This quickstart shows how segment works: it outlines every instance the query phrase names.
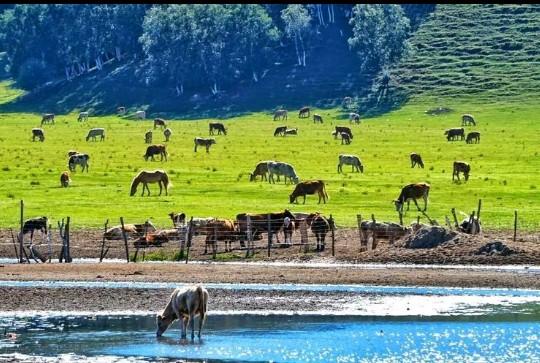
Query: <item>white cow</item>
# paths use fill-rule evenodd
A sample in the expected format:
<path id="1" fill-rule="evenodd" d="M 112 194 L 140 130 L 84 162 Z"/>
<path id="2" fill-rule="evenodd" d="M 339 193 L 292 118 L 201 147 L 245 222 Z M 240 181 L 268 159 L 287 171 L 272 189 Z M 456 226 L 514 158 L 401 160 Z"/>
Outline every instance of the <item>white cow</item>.
<path id="1" fill-rule="evenodd" d="M 88 121 L 89 113 L 90 112 L 80 112 L 78 117 L 78 121 L 80 122 L 84 121 Z"/>
<path id="2" fill-rule="evenodd" d="M 360 115 L 356 113 L 351 113 L 350 112 L 349 117 L 350 122 L 354 122 L 353 121 L 358 124 L 360 123 Z"/>
<path id="3" fill-rule="evenodd" d="M 157 330 L 156 334 L 159 338 L 176 319 L 181 319 L 181 338 L 186 338 L 189 327 L 191 325 L 191 339 L 194 340 L 194 317 L 199 314 L 199 325 L 198 338 L 201 339 L 201 333 L 206 317 L 208 300 L 209 296 L 208 291 L 200 285 L 187 287 L 182 289 L 178 288 L 174 290 L 170 297 L 169 302 L 161 314 L 157 316 Z"/>
<path id="4" fill-rule="evenodd" d="M 146 118 L 146 114 L 145 111 L 140 110 L 135 112 L 135 117 L 138 119 L 144 119 Z"/>
<path id="5" fill-rule="evenodd" d="M 363 166 L 358 156 L 354 155 L 339 154 L 338 174 L 342 172 L 342 166 L 343 164 L 352 166 L 352 171 L 356 170 L 358 172 L 362 172 L 363 174 Z"/>
<path id="6" fill-rule="evenodd" d="M 275 183 L 274 178 L 274 174 L 278 175 L 283 175 L 284 177 L 285 185 L 287 182 L 287 178 L 298 185 L 299 179 L 297 175 L 293 166 L 287 163 L 271 161 L 267 163 L 269 175 L 269 183 Z"/>
<path id="7" fill-rule="evenodd" d="M 104 128 L 92 128 L 94 129 L 90 129 L 87 135 L 86 140 L 87 141 L 91 140 L 89 139 L 91 138 L 95 141 L 97 136 L 100 136 L 100 140 L 103 141 L 105 138 L 105 132 Z"/>

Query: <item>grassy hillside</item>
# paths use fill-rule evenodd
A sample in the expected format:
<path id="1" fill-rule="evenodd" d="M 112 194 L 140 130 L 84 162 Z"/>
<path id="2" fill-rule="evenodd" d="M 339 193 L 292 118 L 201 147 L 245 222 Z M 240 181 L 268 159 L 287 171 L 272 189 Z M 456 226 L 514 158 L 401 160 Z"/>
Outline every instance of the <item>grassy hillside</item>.
<path id="1" fill-rule="evenodd" d="M 487 107 L 456 103 L 451 105 L 457 112 L 439 116 L 425 115 L 426 105 L 415 104 L 378 118 L 367 119 L 353 127 L 354 139 L 352 145 L 342 145 L 330 135 L 334 125 L 349 124 L 337 110 L 320 111 L 326 122 L 314 125 L 311 120 L 299 119 L 292 109 L 287 126 L 300 128 L 298 137 L 273 137 L 273 130 L 280 122 L 274 122 L 269 114 L 256 113 L 224 121 L 229 129 L 229 136 L 219 136 L 210 153 L 193 153 L 193 137 L 208 135 L 207 120 L 178 120 L 172 123 L 173 135 L 169 145 L 170 158 L 168 162 L 144 162 L 144 132 L 150 128 L 153 122 L 127 120 L 117 116 L 91 117 L 87 124 L 77 123 L 76 114 L 58 115 L 56 125 L 45 125 L 46 141 L 42 143 L 30 141 L 30 128 L 38 126 L 41 118 L 34 113 L 0 114 L 0 173 L 3 182 L 0 186 L 0 203 L 3 213 L 1 227 L 17 225 L 19 199 L 25 199 L 27 216 L 48 215 L 54 220 L 71 215 L 75 228 L 86 226 L 98 227 L 107 219 L 116 222 L 121 215 L 129 221 L 140 221 L 148 217 L 163 225 L 168 225 L 167 212 L 184 210 L 188 215 L 234 217 L 236 213 L 274 211 L 290 208 L 295 211 L 320 211 L 333 214 L 339 225 L 355 226 L 355 215 L 359 213 L 387 220 L 398 220 L 391 200 L 397 197 L 402 186 L 416 181 L 428 181 L 432 186 L 428 211 L 431 217 L 443 222 L 451 207 L 471 213 L 479 198 L 483 199 L 483 218 L 488 228 L 510 227 L 514 209 L 519 209 L 523 228 L 534 229 L 540 227 L 540 182 L 538 148 L 540 137 L 536 123 L 537 107 L 524 105 L 518 109 L 505 104 Z M 305 205 L 290 205 L 288 199 L 293 186 L 249 181 L 248 175 L 258 161 L 269 159 L 285 161 L 294 165 L 302 180 L 318 178 L 326 180 L 330 203 L 318 206 L 316 197 L 309 196 Z M 130 181 L 139 170 L 162 168 L 170 173 L 173 185 L 169 196 L 157 197 L 157 185 L 151 186 L 152 197 L 129 196 Z M 446 142 L 443 129 L 460 125 L 461 110 L 473 113 L 480 123 L 472 129 L 482 132 L 482 143 L 469 146 L 463 142 Z M 68 168 L 66 152 L 71 149 L 90 153 L 90 173 L 73 172 L 73 185 L 66 189 L 59 187 L 59 174 Z M 344 175 L 338 174 L 336 169 L 339 152 L 359 155 L 365 166 L 365 174 L 351 173 L 348 167 Z M 468 183 L 457 184 L 450 181 L 453 160 L 464 160 L 472 164 L 472 175 Z M 107 139 L 103 142 L 84 142 L 89 127 L 106 127 Z M 422 154 L 426 169 L 410 169 L 409 154 L 412 150 Z M 411 209 L 405 219 L 407 223 L 416 218 L 417 213 Z M 162 135 L 156 132 L 154 142 L 162 142 Z"/>
<path id="2" fill-rule="evenodd" d="M 412 52 L 393 73 L 396 77 L 394 85 L 399 85 L 400 90 L 409 94 L 413 99 L 426 101 L 428 99 L 435 101 L 458 98 L 476 102 L 513 101 L 519 102 L 540 94 L 540 5 L 496 5 L 492 4 L 470 5 L 438 4 L 436 9 L 421 26 L 411 39 Z"/>

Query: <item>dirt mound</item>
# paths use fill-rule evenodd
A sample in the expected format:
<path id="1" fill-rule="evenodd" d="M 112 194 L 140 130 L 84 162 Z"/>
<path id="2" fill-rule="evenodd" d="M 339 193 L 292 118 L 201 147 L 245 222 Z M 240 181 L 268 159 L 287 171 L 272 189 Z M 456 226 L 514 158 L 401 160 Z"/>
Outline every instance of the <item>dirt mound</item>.
<path id="1" fill-rule="evenodd" d="M 414 233 L 404 238 L 402 242 L 403 247 L 410 248 L 433 248 L 438 246 L 456 237 L 458 233 L 451 231 L 439 226 L 426 226 L 421 228 Z"/>
<path id="2" fill-rule="evenodd" d="M 511 249 L 502 242 L 500 241 L 493 241 L 486 244 L 477 250 L 476 254 L 479 255 L 481 254 L 486 255 L 498 255 L 507 256 L 515 253 L 517 252 Z"/>

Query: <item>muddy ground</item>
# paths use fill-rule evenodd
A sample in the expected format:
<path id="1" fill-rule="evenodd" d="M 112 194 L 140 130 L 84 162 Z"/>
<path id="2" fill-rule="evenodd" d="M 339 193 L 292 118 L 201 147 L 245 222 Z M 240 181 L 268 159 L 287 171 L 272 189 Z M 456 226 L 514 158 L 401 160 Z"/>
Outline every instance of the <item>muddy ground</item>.
<path id="1" fill-rule="evenodd" d="M 455 238 L 435 248 L 423 249 L 405 248 L 399 240 L 392 243 L 385 239 L 381 239 L 374 250 L 367 252 L 365 246 L 361 247 L 357 229 L 337 229 L 335 236 L 335 257 L 332 257 L 331 238 L 329 233 L 326 242 L 326 250 L 322 252 L 315 252 L 316 242 L 310 231 L 307 247 L 299 244 L 299 232 L 293 236 L 293 246 L 284 248 L 274 243 L 270 256 L 267 255 L 268 242 L 265 234 L 262 240 L 255 242 L 255 256 L 248 260 L 308 261 L 319 258 L 331 258 L 336 261 L 365 263 L 366 262 L 392 263 L 436 264 L 540 264 L 540 232 L 519 234 L 516 243 L 512 241 L 513 231 L 494 231 L 475 236 L 460 234 Z M 71 258 L 99 258 L 102 246 L 102 230 L 80 230 L 70 232 Z M 180 250 L 179 242 L 168 242 L 159 247 L 151 247 L 139 250 L 138 254 L 140 258 L 155 254 L 172 256 Z M 241 249 L 238 242 L 233 243 L 233 252 L 224 253 L 224 242 L 219 242 L 216 260 L 227 261 L 245 261 L 245 250 Z M 515 253 L 506 256 L 498 255 L 476 254 L 481 247 L 492 241 L 501 241 Z M 189 254 L 189 260 L 212 260 L 212 253 L 204 254 L 205 236 L 195 236 Z M 0 230 L 0 257 L 15 257 L 15 250 L 9 230 Z M 105 258 L 127 258 L 123 241 L 108 241 L 105 247 L 108 251 Z M 52 257 L 57 260 L 61 249 L 61 240 L 56 230 L 52 232 Z M 50 249 L 41 236 L 36 236 L 38 250 L 47 257 Z M 128 245 L 129 253 L 132 257 L 135 252 L 134 240 L 130 239 Z M 279 240 L 283 243 L 283 234 Z"/>

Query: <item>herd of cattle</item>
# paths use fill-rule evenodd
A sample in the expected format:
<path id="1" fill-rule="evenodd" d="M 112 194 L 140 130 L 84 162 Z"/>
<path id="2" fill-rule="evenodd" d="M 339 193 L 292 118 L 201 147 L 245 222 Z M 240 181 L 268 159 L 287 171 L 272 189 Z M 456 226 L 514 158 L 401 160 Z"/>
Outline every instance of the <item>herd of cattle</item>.
<path id="1" fill-rule="evenodd" d="M 281 213 L 257 214 L 250 214 L 252 239 L 256 240 L 261 238 L 260 234 L 270 228 L 270 232 L 278 238 L 278 232 L 283 231 L 285 240 L 289 242 L 293 231 L 299 227 L 298 220 L 304 220 L 317 237 L 317 250 L 324 250 L 324 239 L 331 223 L 319 213 L 315 213 L 303 216 L 295 215 L 287 210 Z M 313 180 L 301 181 L 293 165 L 284 162 L 268 160 L 258 162 L 250 176 L 250 181 L 255 181 L 259 176 L 270 183 L 275 183 L 275 176 L 279 182 L 281 176 L 296 187 L 289 196 L 290 203 L 295 203 L 299 197 L 310 195 L 318 194 L 320 202 L 326 203 L 329 198 L 323 180 Z M 236 220 L 205 218 L 194 219 L 191 233 L 207 235 L 205 253 L 208 246 L 215 248 L 217 241 L 225 241 L 226 250 L 230 250 L 230 244 L 237 239 L 243 247 L 247 238 L 247 213 L 237 215 Z M 175 226 L 172 230 L 157 231 L 155 227 L 148 222 L 143 225 L 126 225 L 125 230 L 128 235 L 139 236 L 144 232 L 145 243 L 160 243 L 175 236 L 181 239 L 180 227 L 187 233 L 185 214 L 170 214 Z M 416 199 L 424 199 L 424 212 L 426 212 L 430 185 L 426 183 L 417 183 L 404 186 L 397 200 L 393 200 L 397 210 L 401 215 L 405 202 L 408 210 L 411 199 L 420 210 Z M 158 155 L 167 162 L 168 153 L 166 144 L 152 144 L 153 130 L 148 130 L 145 134 L 145 143 L 150 144 L 143 156 L 145 160 L 154 160 L 154 156 Z M 475 131 L 469 132 L 465 139 L 465 129 L 461 127 L 444 131 L 448 141 L 464 140 L 468 143 L 479 143 L 481 134 Z M 337 173 L 343 173 L 343 165 L 351 165 L 353 172 L 364 173 L 364 166 L 357 155 L 347 154 L 339 154 L 338 159 Z M 75 171 L 77 165 L 88 172 L 90 155 L 71 150 L 68 154 L 68 167 L 71 172 Z M 353 139 L 351 127 L 336 126 L 332 134 L 336 140 L 339 135 L 342 144 L 350 144 Z M 452 179 L 460 180 L 459 174 L 463 172 L 466 182 L 470 174 L 470 165 L 462 161 L 454 161 Z M 166 143 L 173 133 L 164 119 L 156 118 L 154 122 L 154 129 L 162 128 Z M 199 146 L 204 146 L 208 153 L 211 146 L 216 143 L 214 138 L 195 137 L 194 142 L 194 153 Z M 212 122 L 209 125 L 209 135 L 227 135 L 227 129 L 222 123 Z M 105 128 L 93 128 L 88 131 L 86 141 L 95 140 L 99 137 L 102 142 L 105 138 Z M 285 125 L 275 128 L 274 136 L 298 135 L 298 128 L 289 128 Z M 414 152 L 410 154 L 411 168 L 418 166 L 424 169 L 424 163 L 420 154 Z M 121 239 L 120 225 L 108 230 L 103 237 L 109 239 Z M 32 141 L 37 138 L 41 141 L 45 141 L 45 134 L 42 128 L 33 128 L 32 133 Z M 273 115 L 273 120 L 287 120 L 288 116 L 287 110 L 279 109 Z M 462 118 L 462 126 L 476 125 L 473 115 L 465 114 Z M 61 175 L 60 182 L 63 187 L 67 187 L 71 181 L 69 174 L 66 170 Z M 309 118 L 311 114 L 310 107 L 304 107 L 299 110 L 298 118 Z M 43 114 L 41 126 L 49 123 L 54 124 L 54 114 Z M 349 123 L 360 124 L 360 116 L 356 113 L 349 113 Z M 78 122 L 88 121 L 88 112 L 80 112 Z M 323 117 L 318 114 L 313 114 L 313 123 L 323 123 Z M 143 111 L 136 111 L 135 118 L 144 119 L 147 114 Z M 125 108 L 119 108 L 119 113 L 125 112 Z"/>

